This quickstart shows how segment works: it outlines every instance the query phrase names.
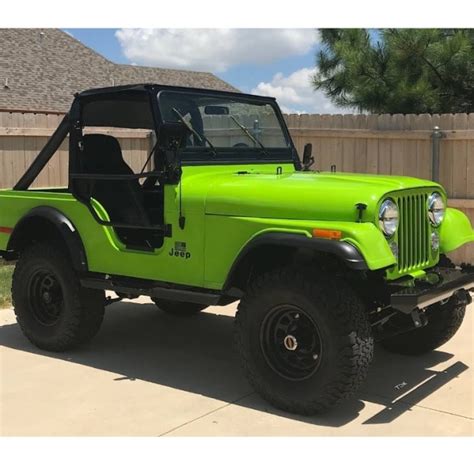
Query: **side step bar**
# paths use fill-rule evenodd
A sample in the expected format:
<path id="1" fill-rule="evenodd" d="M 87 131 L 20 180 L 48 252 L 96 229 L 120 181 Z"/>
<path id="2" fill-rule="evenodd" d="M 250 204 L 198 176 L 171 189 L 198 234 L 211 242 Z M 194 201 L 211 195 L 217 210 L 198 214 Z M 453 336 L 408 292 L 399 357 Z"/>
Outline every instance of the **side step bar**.
<path id="1" fill-rule="evenodd" d="M 220 305 L 223 298 L 221 293 L 217 292 L 204 292 L 185 288 L 173 287 L 167 287 L 157 284 L 157 282 L 142 280 L 133 280 L 129 279 L 125 282 L 119 279 L 94 277 L 81 278 L 81 286 L 88 288 L 106 290 L 110 290 L 119 293 L 137 296 L 142 295 L 152 297 L 185 302 L 210 305 Z"/>

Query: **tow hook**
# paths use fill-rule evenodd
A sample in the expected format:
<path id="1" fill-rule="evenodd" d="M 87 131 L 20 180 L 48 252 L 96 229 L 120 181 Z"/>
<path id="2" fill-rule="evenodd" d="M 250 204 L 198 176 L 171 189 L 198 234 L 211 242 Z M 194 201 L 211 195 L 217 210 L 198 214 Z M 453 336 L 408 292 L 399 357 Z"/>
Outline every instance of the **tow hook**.
<path id="1" fill-rule="evenodd" d="M 469 289 L 471 290 L 460 290 L 453 295 L 453 299 L 455 307 L 456 306 L 466 306 L 472 303 L 472 297 L 469 292 L 474 292 L 474 288 Z"/>
<path id="2" fill-rule="evenodd" d="M 416 328 L 420 328 L 426 326 L 428 322 L 428 321 L 423 311 L 419 310 L 420 309 L 416 309 L 411 313 L 411 317 Z"/>

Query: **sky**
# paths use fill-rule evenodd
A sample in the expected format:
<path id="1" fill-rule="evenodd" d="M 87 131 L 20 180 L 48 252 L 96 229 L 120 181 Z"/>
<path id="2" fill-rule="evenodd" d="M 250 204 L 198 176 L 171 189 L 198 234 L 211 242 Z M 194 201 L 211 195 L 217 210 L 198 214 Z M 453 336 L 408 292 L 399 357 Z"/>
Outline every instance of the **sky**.
<path id="1" fill-rule="evenodd" d="M 315 71 L 315 54 L 319 47 L 319 37 L 317 29 L 138 29 L 69 29 L 65 30 L 75 38 L 104 56 L 108 59 L 117 63 L 211 72 L 244 92 L 276 97 L 283 111 L 287 113 L 343 113 L 348 111 L 335 107 L 320 91 L 314 91 L 311 85 L 311 78 Z"/>

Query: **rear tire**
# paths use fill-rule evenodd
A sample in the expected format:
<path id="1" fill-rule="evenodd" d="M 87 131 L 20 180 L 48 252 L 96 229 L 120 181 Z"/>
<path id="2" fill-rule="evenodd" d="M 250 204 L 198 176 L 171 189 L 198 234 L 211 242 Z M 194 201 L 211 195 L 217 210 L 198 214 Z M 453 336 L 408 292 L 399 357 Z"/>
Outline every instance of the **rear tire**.
<path id="1" fill-rule="evenodd" d="M 365 379 L 373 354 L 374 343 L 365 307 L 360 299 L 344 280 L 324 278 L 312 272 L 289 268 L 275 271 L 262 275 L 252 282 L 239 305 L 235 323 L 236 341 L 244 371 L 250 383 L 261 396 L 275 407 L 298 414 L 311 415 L 325 411 L 340 400 L 352 396 Z"/>
<path id="2" fill-rule="evenodd" d="M 457 305 L 455 301 L 450 301 L 443 305 L 438 304 L 432 307 L 427 309 L 426 314 L 428 318 L 428 324 L 424 327 L 407 332 L 382 341 L 383 347 L 391 352 L 406 355 L 420 355 L 434 350 L 446 343 L 454 336 L 462 324 L 465 313 L 466 305 Z"/>
<path id="3" fill-rule="evenodd" d="M 161 311 L 177 316 L 185 317 L 188 316 L 192 316 L 198 313 L 207 308 L 207 305 L 186 302 L 182 302 L 163 299 L 156 298 L 152 298 L 152 300 Z"/>
<path id="4" fill-rule="evenodd" d="M 98 331 L 102 323 L 105 304 L 105 296 L 103 291 L 83 288 L 71 265 L 66 251 L 60 242 L 49 243 L 42 242 L 31 245 L 22 252 L 14 270 L 12 284 L 12 300 L 18 323 L 23 333 L 33 344 L 41 349 L 58 352 L 73 348 L 90 340 Z"/>

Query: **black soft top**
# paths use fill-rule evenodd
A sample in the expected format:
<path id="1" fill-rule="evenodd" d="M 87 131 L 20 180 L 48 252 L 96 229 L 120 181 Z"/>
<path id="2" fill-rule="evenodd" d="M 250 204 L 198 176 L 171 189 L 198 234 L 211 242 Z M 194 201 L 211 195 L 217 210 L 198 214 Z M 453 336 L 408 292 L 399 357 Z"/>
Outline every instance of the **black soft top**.
<path id="1" fill-rule="evenodd" d="M 128 93 L 132 94 L 137 93 L 149 93 L 151 90 L 157 93 L 162 90 L 181 92 L 192 92 L 231 97 L 237 97 L 248 100 L 256 100 L 275 101 L 275 98 L 271 97 L 249 94 L 238 92 L 222 91 L 214 89 L 197 88 L 167 85 L 162 85 L 154 83 L 142 83 L 140 84 L 133 84 L 89 89 L 76 94 L 76 98 L 82 99 L 93 98 L 94 96 L 107 95 L 113 96 L 114 94 L 121 95 L 124 93 Z"/>

